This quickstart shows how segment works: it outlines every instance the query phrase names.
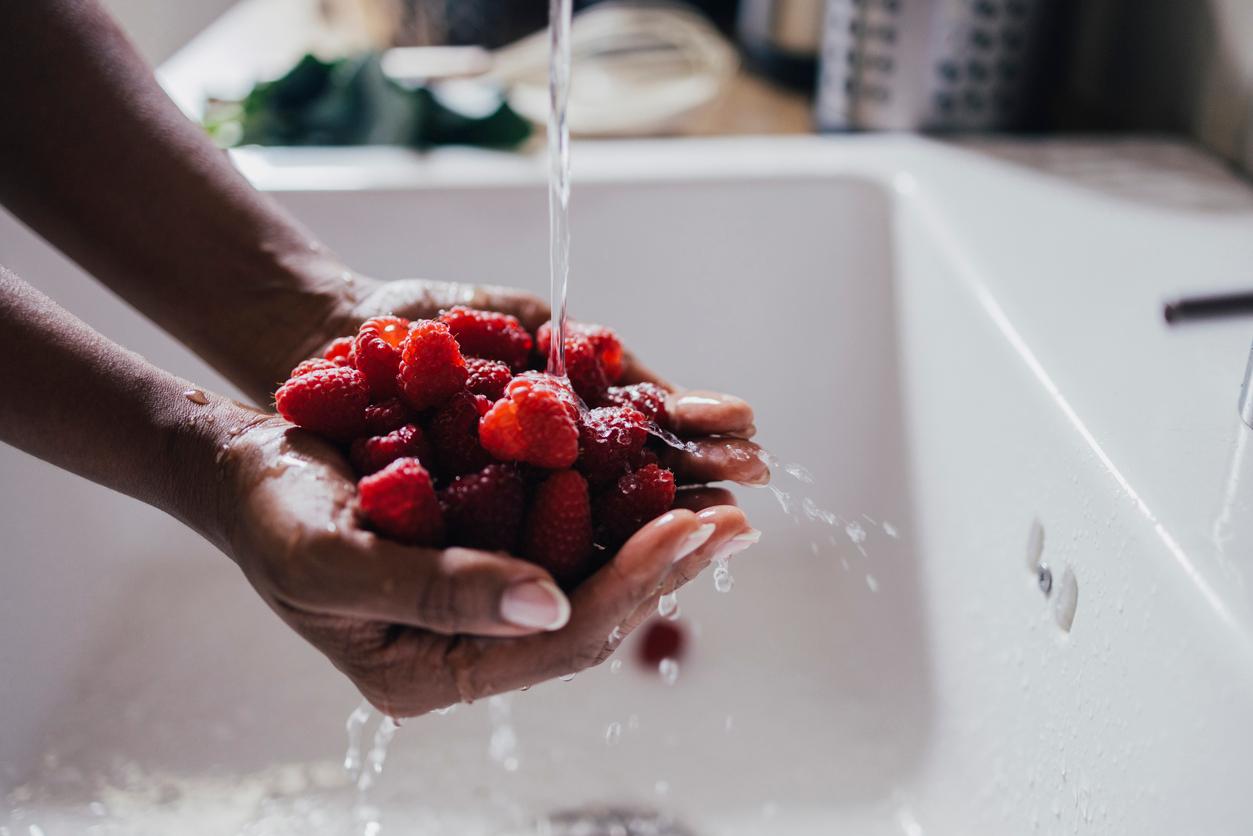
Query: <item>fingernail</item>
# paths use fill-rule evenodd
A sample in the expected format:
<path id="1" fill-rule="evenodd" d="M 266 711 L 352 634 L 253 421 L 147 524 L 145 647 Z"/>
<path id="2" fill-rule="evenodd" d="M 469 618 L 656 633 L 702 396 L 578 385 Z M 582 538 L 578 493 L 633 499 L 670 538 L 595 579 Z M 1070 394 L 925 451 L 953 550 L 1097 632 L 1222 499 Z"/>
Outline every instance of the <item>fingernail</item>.
<path id="1" fill-rule="evenodd" d="M 674 562 L 678 562 L 694 552 L 708 541 L 716 529 L 715 523 L 704 523 L 696 529 L 683 540 L 674 557 Z"/>
<path id="2" fill-rule="evenodd" d="M 502 618 L 513 625 L 528 628 L 540 628 L 550 631 L 560 629 L 568 622 L 571 611 L 568 599 L 556 585 L 547 580 L 537 580 L 516 584 L 507 588 L 501 600 L 500 609 Z"/>
<path id="3" fill-rule="evenodd" d="M 715 555 L 714 560 L 724 560 L 747 549 L 761 540 L 761 532 L 755 529 L 751 530 L 732 537 L 721 546 Z"/>

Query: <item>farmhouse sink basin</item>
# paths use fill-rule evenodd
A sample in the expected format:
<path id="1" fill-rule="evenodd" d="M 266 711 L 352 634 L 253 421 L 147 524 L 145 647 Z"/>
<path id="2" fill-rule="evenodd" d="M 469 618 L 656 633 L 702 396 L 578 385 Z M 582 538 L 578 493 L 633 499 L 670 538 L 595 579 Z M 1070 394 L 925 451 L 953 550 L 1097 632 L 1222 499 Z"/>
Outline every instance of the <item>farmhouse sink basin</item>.
<path id="1" fill-rule="evenodd" d="M 1169 330 L 1159 312 L 1165 297 L 1238 286 L 1253 261 L 1253 200 L 1186 148 L 1163 143 L 964 146 L 910 138 L 802 138 L 584 144 L 575 147 L 571 308 L 579 318 L 612 323 L 638 352 L 681 382 L 738 392 L 756 405 L 760 440 L 778 461 L 774 488 L 738 491 L 764 540 L 732 565 L 735 588 L 723 595 L 704 577 L 678 595 L 690 644 L 673 685 L 639 662 L 629 642 L 611 665 L 503 698 L 405 722 L 367 799 L 382 833 L 1003 834 L 1241 834 L 1253 814 L 1253 593 L 1244 580 L 1252 551 L 1246 434 L 1234 408 L 1251 329 L 1238 321 Z M 0 833 L 345 833 L 362 812 L 342 767 L 345 718 L 359 699 L 345 680 L 273 617 L 228 561 L 170 519 L 7 449 L 0 450 L 0 624 Z M 237 151 L 238 166 L 362 273 L 495 282 L 544 291 L 547 277 L 544 166 L 539 158 L 450 150 L 426 156 L 369 149 Z M 4 261 L 107 334 L 175 372 L 229 391 L 206 367 L 4 216 Z M 1113 167 L 1127 175 L 1117 182 L 1086 175 Z"/>

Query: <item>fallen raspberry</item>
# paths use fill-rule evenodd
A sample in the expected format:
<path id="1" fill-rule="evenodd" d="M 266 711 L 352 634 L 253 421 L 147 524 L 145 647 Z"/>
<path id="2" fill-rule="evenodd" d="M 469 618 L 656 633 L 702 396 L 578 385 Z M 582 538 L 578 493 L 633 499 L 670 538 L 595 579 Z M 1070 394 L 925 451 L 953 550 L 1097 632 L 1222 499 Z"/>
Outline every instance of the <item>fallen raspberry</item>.
<path id="1" fill-rule="evenodd" d="M 361 325 L 355 340 L 353 349 L 356 367 L 365 375 L 374 398 L 380 399 L 397 395 L 397 374 L 401 357 L 400 347 L 408 333 L 410 324 L 407 319 L 393 316 L 382 316 L 368 319 Z"/>
<path id="2" fill-rule="evenodd" d="M 468 375 L 466 385 L 467 389 L 476 394 L 482 395 L 493 402 L 503 397 L 506 386 L 512 379 L 512 374 L 508 365 L 500 361 L 477 358 L 465 358 Z"/>
<path id="3" fill-rule="evenodd" d="M 410 422 L 411 413 L 408 407 L 397 397 L 366 406 L 364 431 L 366 435 L 373 436 L 384 435 Z"/>
<path id="4" fill-rule="evenodd" d="M 275 400 L 278 412 L 286 420 L 333 440 L 345 441 L 360 433 L 364 423 L 364 411 L 369 402 L 369 391 L 364 377 L 355 369 L 345 366 L 312 370 L 290 379 L 277 390 Z"/>
<path id="5" fill-rule="evenodd" d="M 599 325 L 566 320 L 566 334 L 567 342 L 572 335 L 578 335 L 587 338 L 592 345 L 606 377 L 609 383 L 615 383 L 622 375 L 624 363 L 623 351 L 620 340 L 612 329 Z M 536 337 L 537 352 L 546 358 L 549 351 L 551 340 L 551 323 L 543 323 L 537 332 Z"/>
<path id="6" fill-rule="evenodd" d="M 442 544 L 444 528 L 441 509 L 429 473 L 416 458 L 402 458 L 396 460 L 380 471 L 362 478 L 358 484 L 359 507 L 369 524 L 379 533 L 408 544 L 436 547 Z"/>
<path id="7" fill-rule="evenodd" d="M 330 360 L 319 358 L 313 358 L 303 361 L 294 368 L 289 375 L 289 379 L 299 377 L 309 372 L 336 368 L 340 365 Z"/>
<path id="8" fill-rule="evenodd" d="M 337 365 L 343 365 L 356 366 L 353 354 L 354 337 L 341 337 L 332 341 L 323 354 L 324 359 L 330 360 Z"/>
<path id="9" fill-rule="evenodd" d="M 580 428 L 580 451 L 578 467 L 593 485 L 615 480 L 631 470 L 632 465 L 647 440 L 647 417 L 631 407 L 613 406 L 593 409 L 582 416 Z"/>
<path id="10" fill-rule="evenodd" d="M 459 476 L 439 493 L 450 543 L 466 547 L 497 551 L 511 551 L 516 547 L 526 507 L 527 492 L 525 482 L 512 465 L 492 464 L 475 473 Z"/>
<path id="11" fill-rule="evenodd" d="M 486 398 L 464 391 L 455 395 L 434 413 L 427 425 L 427 434 L 439 472 L 444 478 L 479 471 L 493 461 L 480 442 L 480 419 L 491 407 Z"/>
<path id="12" fill-rule="evenodd" d="M 598 527 L 597 542 L 609 550 L 616 550 L 647 522 L 670 510 L 675 497 L 674 473 L 655 464 L 649 464 L 621 477 L 614 485 L 598 498 L 596 518 Z"/>
<path id="13" fill-rule="evenodd" d="M 398 378 L 401 395 L 413 409 L 420 411 L 439 406 L 465 387 L 467 371 L 457 343 L 445 323 L 421 319 L 413 324 L 402 346 Z"/>
<path id="14" fill-rule="evenodd" d="M 625 386 L 617 386 L 609 388 L 604 399 L 605 403 L 633 407 L 662 428 L 670 428 L 669 416 L 666 406 L 668 395 L 665 389 L 654 383 L 643 382 Z"/>
<path id="15" fill-rule="evenodd" d="M 569 589 L 591 575 L 600 566 L 592 537 L 592 519 L 587 483 L 578 471 L 564 470 L 552 474 L 536 489 L 526 521 L 522 544 L 522 555 L 548 570 L 560 586 Z"/>
<path id="16" fill-rule="evenodd" d="M 515 377 L 506 388 L 505 397 L 495 403 L 480 421 L 479 435 L 483 447 L 497 459 L 524 462 L 552 469 L 564 468 L 573 465 L 579 453 L 578 407 L 576 398 L 564 382 L 542 373 L 528 372 Z"/>
<path id="17" fill-rule="evenodd" d="M 463 355 L 500 361 L 506 364 L 514 371 L 524 370 L 528 364 L 533 344 L 532 337 L 513 316 L 461 306 L 455 306 L 441 315 L 440 320 L 446 323 L 460 346 Z"/>
<path id="18" fill-rule="evenodd" d="M 416 458 L 425 464 L 431 461 L 431 451 L 422 430 L 414 424 L 408 424 L 383 435 L 358 439 L 353 442 L 350 449 L 350 460 L 358 474 L 365 475 L 377 472 L 399 458 Z"/>
<path id="19" fill-rule="evenodd" d="M 651 671 L 656 672 L 661 661 L 665 659 L 679 659 L 683 654 L 685 643 L 684 634 L 678 624 L 668 621 L 654 618 L 644 627 L 638 646 L 639 660 Z"/>

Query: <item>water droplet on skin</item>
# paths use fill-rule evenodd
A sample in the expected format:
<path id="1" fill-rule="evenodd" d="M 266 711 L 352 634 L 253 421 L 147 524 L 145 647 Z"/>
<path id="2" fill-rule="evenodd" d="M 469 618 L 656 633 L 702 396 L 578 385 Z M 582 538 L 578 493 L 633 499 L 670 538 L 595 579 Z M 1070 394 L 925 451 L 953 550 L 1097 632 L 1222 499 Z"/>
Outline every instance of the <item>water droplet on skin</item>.
<path id="1" fill-rule="evenodd" d="M 565 675 L 560 676 L 559 680 L 563 682 L 568 682 L 572 681 L 575 677 L 576 673 L 572 672 Z"/>
<path id="2" fill-rule="evenodd" d="M 865 581 L 868 588 L 871 592 L 877 592 L 879 588 L 879 584 L 877 580 L 873 575 L 867 574 L 865 577 Z"/>
<path id="3" fill-rule="evenodd" d="M 678 607 L 677 598 L 677 593 L 672 592 L 659 596 L 657 608 L 659 615 L 665 618 L 669 617 L 672 613 L 676 612 Z"/>
<path id="4" fill-rule="evenodd" d="M 620 740 L 622 732 L 622 725 L 618 722 L 612 722 L 607 727 L 605 735 L 605 740 L 608 745 L 616 745 Z"/>
<path id="5" fill-rule="evenodd" d="M 609 667 L 609 672 L 612 674 L 616 674 L 620 672 L 622 668 L 623 664 L 622 660 L 618 659 L 611 660 Z"/>
<path id="6" fill-rule="evenodd" d="M 440 708 L 434 710 L 435 715 L 445 716 L 454 712 L 457 707 L 456 703 Z"/>
<path id="7" fill-rule="evenodd" d="M 207 396 L 204 391 L 198 388 L 190 388 L 183 392 L 184 397 L 191 402 L 200 405 L 205 405 L 209 403 Z"/>
<path id="8" fill-rule="evenodd" d="M 521 692 L 525 692 L 529 690 L 531 686 L 529 685 L 524 685 L 518 690 Z"/>
<path id="9" fill-rule="evenodd" d="M 614 646 L 622 640 L 623 634 L 619 626 L 615 626 L 608 636 L 608 643 L 612 646 Z"/>
<path id="10" fill-rule="evenodd" d="M 666 658 L 661 660 L 658 667 L 659 673 L 664 683 L 669 686 L 673 686 L 677 681 L 679 673 L 679 665 L 676 659 L 670 658 Z"/>
<path id="11" fill-rule="evenodd" d="M 346 285 L 351 286 L 355 283 L 355 278 L 354 274 L 349 271 L 344 271 L 341 275 L 341 279 Z"/>

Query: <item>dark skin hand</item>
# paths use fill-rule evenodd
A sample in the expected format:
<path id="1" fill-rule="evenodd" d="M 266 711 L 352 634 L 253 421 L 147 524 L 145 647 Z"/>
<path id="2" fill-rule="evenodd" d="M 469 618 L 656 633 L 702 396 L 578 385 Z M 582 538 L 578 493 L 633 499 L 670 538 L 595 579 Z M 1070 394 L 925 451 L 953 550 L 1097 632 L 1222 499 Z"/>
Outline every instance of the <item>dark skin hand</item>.
<path id="1" fill-rule="evenodd" d="M 163 509 L 191 526 L 233 558 L 269 606 L 351 678 L 376 707 L 400 717 L 572 672 L 604 659 L 619 639 L 655 610 L 658 596 L 695 577 L 712 559 L 744 549 L 758 537 L 725 490 L 702 485 L 723 480 L 760 484 L 770 477 L 752 442 L 753 418 L 749 404 L 730 396 L 671 389 L 670 410 L 678 434 L 695 442 L 701 454 L 671 451 L 666 462 L 686 486 L 674 511 L 647 525 L 567 601 L 540 568 L 512 557 L 464 549 L 413 549 L 375 537 L 357 524 L 352 476 L 339 452 L 272 415 L 209 393 L 203 405 L 183 396 L 190 386 L 106 339 L 0 268 L 0 354 L 16 361 L 0 365 L 0 390 L 25 395 L 0 400 L 0 440 Z M 350 271 L 265 195 L 258 194 L 166 97 L 125 37 L 94 0 L 0 3 L 0 74 L 24 82 L 0 86 L 0 202 L 139 310 L 190 346 L 263 407 L 294 364 L 378 313 L 427 318 L 456 303 L 512 313 L 533 329 L 548 316 L 540 299 L 508 289 L 420 281 L 378 282 Z M 625 381 L 661 380 L 631 359 Z"/>

